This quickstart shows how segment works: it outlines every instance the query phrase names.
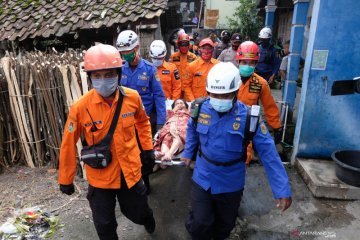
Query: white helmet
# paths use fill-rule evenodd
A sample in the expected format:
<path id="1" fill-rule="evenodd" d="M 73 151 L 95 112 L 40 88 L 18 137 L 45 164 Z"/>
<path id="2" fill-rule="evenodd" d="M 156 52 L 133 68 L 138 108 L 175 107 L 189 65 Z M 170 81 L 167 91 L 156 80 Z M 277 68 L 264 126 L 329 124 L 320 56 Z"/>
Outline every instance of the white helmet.
<path id="1" fill-rule="evenodd" d="M 213 66 L 209 72 L 207 78 L 206 89 L 209 93 L 220 94 L 225 94 L 233 92 L 238 90 L 241 84 L 241 80 L 240 75 L 238 68 L 236 68 L 234 64 L 230 62 L 220 62 Z"/>
<path id="2" fill-rule="evenodd" d="M 117 47 L 120 52 L 124 51 L 128 51 L 133 49 L 140 44 L 139 43 L 139 42 L 137 34 L 133 31 L 131 30 L 126 30 L 119 33 L 116 43 L 116 45 Z"/>
<path id="3" fill-rule="evenodd" d="M 161 40 L 155 40 L 150 44 L 149 54 L 151 58 L 162 58 L 166 56 L 167 51 L 165 43 Z"/>
<path id="4" fill-rule="evenodd" d="M 259 33 L 258 37 L 260 38 L 267 39 L 272 37 L 272 30 L 268 27 L 264 27 Z"/>

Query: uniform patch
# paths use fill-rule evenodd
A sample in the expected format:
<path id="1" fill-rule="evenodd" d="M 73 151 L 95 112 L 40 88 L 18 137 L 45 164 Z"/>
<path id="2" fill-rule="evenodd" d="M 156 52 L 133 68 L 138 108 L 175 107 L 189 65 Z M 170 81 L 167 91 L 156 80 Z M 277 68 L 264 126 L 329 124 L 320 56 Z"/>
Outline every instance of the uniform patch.
<path id="1" fill-rule="evenodd" d="M 206 119 L 208 119 L 212 117 L 208 114 L 201 113 L 200 112 L 199 117 Z"/>
<path id="2" fill-rule="evenodd" d="M 149 75 L 148 77 L 146 72 L 143 72 L 142 74 L 138 76 L 138 79 L 143 80 L 149 80 Z"/>
<path id="3" fill-rule="evenodd" d="M 147 88 L 146 87 L 142 87 L 142 91 L 146 91 Z"/>
<path id="4" fill-rule="evenodd" d="M 68 127 L 68 132 L 71 133 L 75 131 L 76 127 L 76 123 L 74 122 L 69 122 Z"/>
<path id="5" fill-rule="evenodd" d="M 209 125 L 210 124 L 208 120 L 202 118 L 198 118 L 198 123 L 203 123 L 201 124 Z"/>
<path id="6" fill-rule="evenodd" d="M 238 117 L 234 120 L 239 121 L 240 121 L 240 117 Z"/>
<path id="7" fill-rule="evenodd" d="M 240 127 L 240 123 L 238 122 L 234 122 L 233 124 L 233 128 L 234 130 L 238 130 Z"/>
<path id="8" fill-rule="evenodd" d="M 262 88 L 262 84 L 260 84 L 252 81 L 250 82 L 249 91 L 251 93 L 260 93 Z"/>
<path id="9" fill-rule="evenodd" d="M 178 70 L 176 70 L 178 69 L 174 70 L 174 76 L 176 80 L 179 80 L 180 79 L 180 75 Z"/>
<path id="10" fill-rule="evenodd" d="M 165 75 L 171 74 L 170 73 L 170 71 L 168 70 L 162 70 L 162 74 Z"/>
<path id="11" fill-rule="evenodd" d="M 265 135 L 267 133 L 267 129 L 264 123 L 261 123 L 260 126 L 261 132 Z"/>
<path id="12" fill-rule="evenodd" d="M 122 118 L 124 118 L 132 116 L 136 113 L 134 112 L 130 112 L 122 114 Z"/>
<path id="13" fill-rule="evenodd" d="M 174 57 L 172 59 L 173 62 L 179 62 L 180 61 L 180 57 L 178 56 Z"/>
<path id="14" fill-rule="evenodd" d="M 154 76 L 156 80 L 156 81 L 160 81 L 160 78 L 158 72 L 156 71 L 154 75 Z"/>
<path id="15" fill-rule="evenodd" d="M 196 71 L 195 76 L 202 76 L 202 72 L 197 72 Z"/>
<path id="16" fill-rule="evenodd" d="M 187 56 L 187 60 L 189 63 L 195 60 L 196 59 L 191 56 Z"/>

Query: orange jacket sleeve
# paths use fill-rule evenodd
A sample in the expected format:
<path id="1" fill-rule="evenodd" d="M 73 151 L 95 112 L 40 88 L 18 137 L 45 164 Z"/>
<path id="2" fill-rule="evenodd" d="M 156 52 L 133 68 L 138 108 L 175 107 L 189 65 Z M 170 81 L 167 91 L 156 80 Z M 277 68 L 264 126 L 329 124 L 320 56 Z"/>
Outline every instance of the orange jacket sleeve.
<path id="1" fill-rule="evenodd" d="M 82 127 L 79 121 L 78 111 L 75 104 L 70 109 L 70 110 L 65 127 L 60 150 L 59 169 L 59 178 L 58 180 L 59 184 L 68 185 L 73 183 L 76 172 L 76 144 L 82 132 Z"/>
<path id="2" fill-rule="evenodd" d="M 185 100 L 189 102 L 194 100 L 195 99 L 192 91 L 192 85 L 194 74 L 194 70 L 193 68 L 194 64 L 193 64 L 195 61 L 191 63 L 190 63 L 187 70 L 186 69 L 187 73 L 186 75 L 189 77 L 183 79 L 184 91 L 184 96 Z"/>
<path id="3" fill-rule="evenodd" d="M 146 113 L 140 97 L 138 94 L 138 109 L 136 113 L 135 114 L 135 126 L 137 130 L 140 143 L 143 150 L 151 150 L 153 149 L 152 138 L 151 127 L 150 123 L 149 118 Z"/>
<path id="4" fill-rule="evenodd" d="M 181 81 L 179 72 L 176 66 L 174 64 L 173 66 L 171 78 L 172 84 L 171 95 L 171 99 L 174 100 L 179 99 L 181 96 Z"/>
<path id="5" fill-rule="evenodd" d="M 271 92 L 270 88 L 268 84 L 263 84 L 262 90 L 260 94 L 260 100 L 263 106 L 264 110 L 265 116 L 269 125 L 274 129 L 280 128 L 281 124 L 280 123 L 280 114 L 279 110 L 271 93 Z"/>

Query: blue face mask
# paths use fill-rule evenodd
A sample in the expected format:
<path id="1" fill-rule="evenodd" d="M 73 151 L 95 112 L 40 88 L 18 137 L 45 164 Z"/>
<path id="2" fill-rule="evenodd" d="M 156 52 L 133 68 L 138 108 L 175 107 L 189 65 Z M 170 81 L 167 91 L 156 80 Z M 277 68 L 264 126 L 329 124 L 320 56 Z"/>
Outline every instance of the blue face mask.
<path id="1" fill-rule="evenodd" d="M 94 79 L 92 79 L 92 84 L 97 93 L 101 95 L 103 97 L 108 97 L 114 93 L 118 85 L 118 77 L 114 77 L 112 78 Z"/>
<path id="2" fill-rule="evenodd" d="M 255 69 L 255 67 L 254 66 L 244 65 L 240 65 L 239 67 L 240 75 L 244 77 L 248 77 L 252 75 Z"/>
<path id="3" fill-rule="evenodd" d="M 233 104 L 233 99 L 219 99 L 211 97 L 210 98 L 210 103 L 213 108 L 218 112 L 226 112 L 230 110 L 232 108 Z"/>

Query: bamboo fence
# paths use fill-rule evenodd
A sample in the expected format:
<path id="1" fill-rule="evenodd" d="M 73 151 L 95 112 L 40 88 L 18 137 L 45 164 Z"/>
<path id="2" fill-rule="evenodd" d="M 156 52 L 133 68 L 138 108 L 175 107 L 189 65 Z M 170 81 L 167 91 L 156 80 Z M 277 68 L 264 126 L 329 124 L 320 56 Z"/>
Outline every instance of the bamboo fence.
<path id="1" fill-rule="evenodd" d="M 53 167 L 58 167 L 59 154 L 63 131 L 70 105 L 82 95 L 88 91 L 88 84 L 85 73 L 81 69 L 83 56 L 82 52 L 71 51 L 60 54 L 56 52 L 51 53 L 33 52 L 29 52 L 22 56 L 14 56 L 10 54 L 0 60 L 0 166 L 5 167 L 10 167 L 16 164 L 25 164 L 30 167 L 40 167 L 46 165 L 50 165 Z M 79 152 L 82 146 L 80 140 L 77 145 Z"/>

